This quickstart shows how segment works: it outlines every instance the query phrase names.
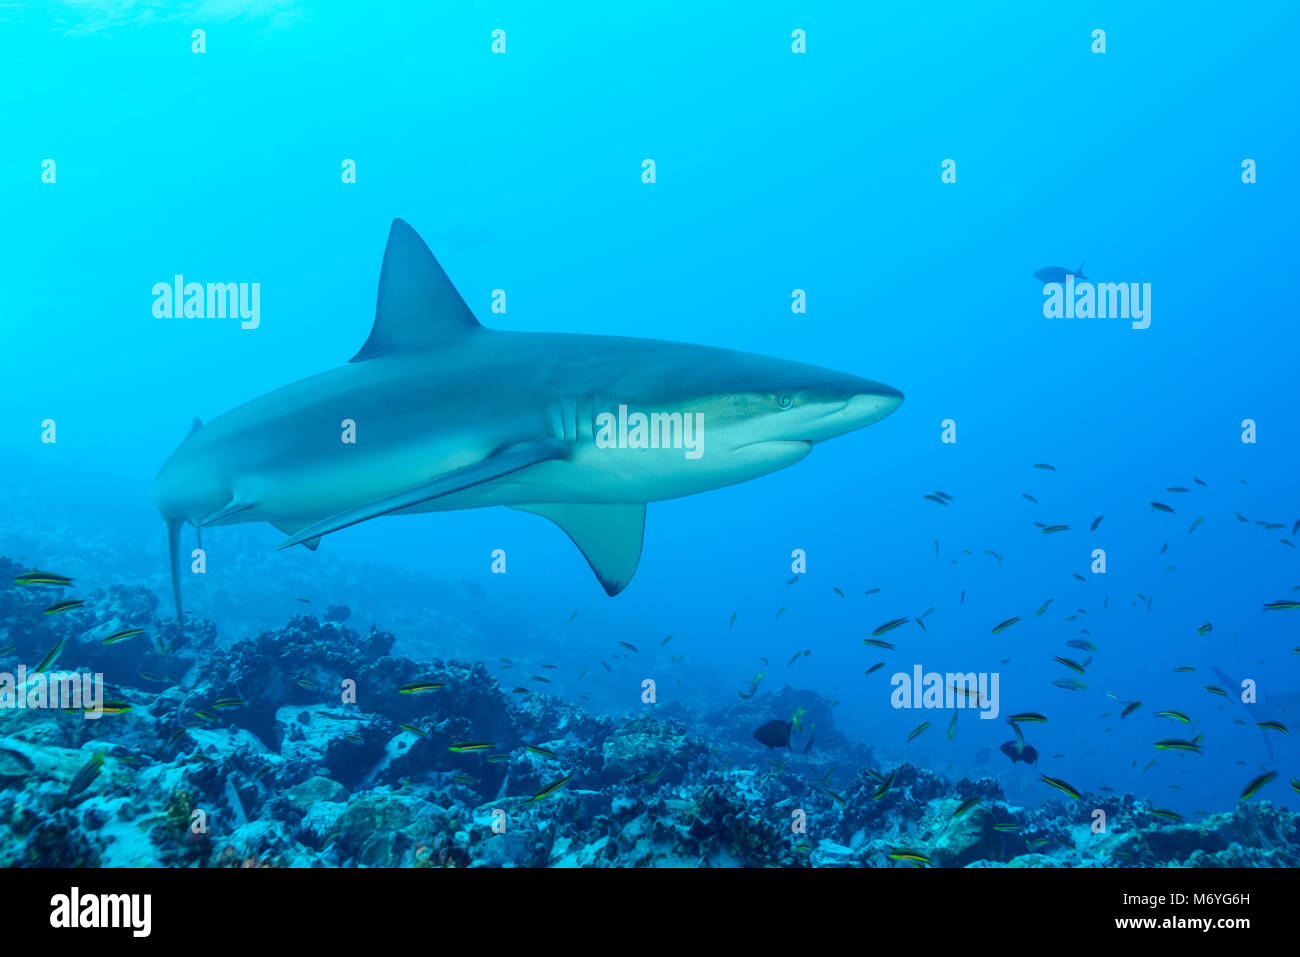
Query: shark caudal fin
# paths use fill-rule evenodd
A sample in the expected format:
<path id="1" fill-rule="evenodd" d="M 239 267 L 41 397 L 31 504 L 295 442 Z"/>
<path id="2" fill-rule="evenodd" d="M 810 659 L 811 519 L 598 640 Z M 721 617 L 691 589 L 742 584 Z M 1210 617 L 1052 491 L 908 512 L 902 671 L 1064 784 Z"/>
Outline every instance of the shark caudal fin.
<path id="1" fill-rule="evenodd" d="M 481 327 L 431 252 L 412 227 L 400 219 L 395 219 L 391 227 L 380 276 L 375 320 L 368 339 L 350 362 L 360 362 L 380 356 L 432 348 L 446 344 Z"/>
<path id="2" fill-rule="evenodd" d="M 543 516 L 560 527 L 580 550 L 608 595 L 612 597 L 620 593 L 630 582 L 638 566 L 643 544 L 646 504 L 566 504 L 515 505 L 511 507 Z"/>
<path id="3" fill-rule="evenodd" d="M 178 621 L 182 620 L 183 613 L 180 583 L 180 534 L 184 523 L 184 519 L 167 519 L 166 523 L 168 535 L 169 557 L 174 603 L 176 614 Z"/>

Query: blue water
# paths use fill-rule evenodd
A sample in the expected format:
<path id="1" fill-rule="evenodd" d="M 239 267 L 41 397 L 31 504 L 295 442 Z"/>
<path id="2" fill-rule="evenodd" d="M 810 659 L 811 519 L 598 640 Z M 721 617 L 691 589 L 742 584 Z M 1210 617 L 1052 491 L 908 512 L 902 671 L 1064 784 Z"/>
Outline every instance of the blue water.
<path id="1" fill-rule="evenodd" d="M 1300 611 L 1262 611 L 1300 584 L 1291 525 L 1298 519 L 1295 279 L 1295 6 L 1268 2 L 1235 17 L 1210 4 L 900 5 L 755 3 L 740 8 L 386 4 L 364 7 L 285 3 L 219 5 L 18 4 L 0 11 L 3 231 L 0 378 L 4 553 L 42 566 L 93 540 L 86 581 L 147 580 L 166 597 L 164 531 L 148 497 L 151 478 L 190 427 L 274 388 L 345 362 L 369 333 L 382 248 L 394 216 L 418 229 L 480 320 L 493 328 L 670 338 L 796 359 L 886 381 L 908 397 L 887 421 L 825 444 L 793 468 L 731 489 L 650 506 L 640 571 L 626 593 L 609 600 L 564 535 L 535 517 L 503 509 L 378 520 L 329 537 L 318 555 L 280 553 L 258 567 L 287 576 L 282 601 L 237 608 L 217 603 L 224 540 L 269 549 L 280 537 L 271 527 L 210 530 L 210 580 L 186 585 L 191 605 L 231 637 L 282 623 L 317 568 L 358 569 L 410 618 L 455 617 L 458 647 L 594 669 L 584 685 L 557 684 L 614 711 L 639 708 L 640 682 L 620 684 L 593 665 L 623 639 L 645 648 L 662 692 L 700 708 L 730 703 L 756 673 L 835 698 L 841 731 L 872 743 L 885 758 L 1002 777 L 1012 801 L 1054 796 L 1036 774 L 1138 794 L 1183 813 L 1226 808 L 1262 768 L 1300 775 L 1293 739 L 1274 734 L 1272 759 L 1253 721 L 1300 715 L 1241 708 L 1206 692 L 1214 667 L 1259 682 L 1261 698 L 1300 694 Z M 1152 284 L 1152 324 L 1043 318 L 1039 267 L 1082 263 L 1089 278 Z M 891 709 L 889 675 L 912 669 L 999 672 L 1002 717 L 981 722 L 968 712 L 947 741 L 948 715 Z M 154 318 L 151 287 L 180 273 L 195 281 L 261 282 L 261 325 Z M 1049 716 L 1026 733 L 1043 757 L 1038 769 L 1011 765 L 995 748 L 1011 734 L 1000 718 L 1024 710 Z M 1070 673 L 1052 660 L 1083 627 L 1098 648 L 1080 693 L 1050 686 Z M 882 655 L 860 643 L 881 622 L 934 609 L 924 622 L 886 634 L 898 648 Z M 1155 751 L 1154 740 L 1204 734 L 1204 755 Z M 787 587 L 794 548 L 807 550 L 807 575 Z M 1194 728 L 1151 717 L 1161 707 L 1186 711 Z M 491 548 L 509 551 L 509 575 L 490 574 Z M 793 289 L 807 290 L 808 314 L 791 314 Z M 790 52 L 792 29 L 807 31 L 807 54 Z M 490 313 L 495 288 L 508 291 L 507 314 Z M 193 28 L 206 29 L 206 54 L 190 52 Z M 1089 52 L 1093 28 L 1106 30 L 1106 53 Z M 57 444 L 40 443 L 45 418 L 57 421 Z M 1107 574 L 1090 573 L 1095 548 L 1106 550 Z M 956 421 L 957 443 L 941 443 L 942 420 Z M 1258 442 L 1241 442 L 1243 419 L 1256 420 Z M 1240 181 L 1245 158 L 1257 162 L 1258 183 Z M 357 183 L 341 183 L 343 160 L 356 161 Z M 954 497 L 947 508 L 922 498 L 938 488 Z M 490 51 L 495 28 L 506 30 L 506 54 Z M 656 161 L 657 182 L 641 182 L 643 159 Z M 57 182 L 41 182 L 42 161 L 53 158 Z M 1072 527 L 1044 536 L 1033 521 Z"/>

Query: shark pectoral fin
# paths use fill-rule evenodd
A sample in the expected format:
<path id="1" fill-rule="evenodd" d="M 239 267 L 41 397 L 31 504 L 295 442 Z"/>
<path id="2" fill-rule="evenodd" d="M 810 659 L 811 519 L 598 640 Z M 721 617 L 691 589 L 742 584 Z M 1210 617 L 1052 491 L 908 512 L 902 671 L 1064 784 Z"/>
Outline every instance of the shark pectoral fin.
<path id="1" fill-rule="evenodd" d="M 620 593 L 632 579 L 638 565 L 642 549 L 646 506 L 642 503 L 613 505 L 569 504 L 532 504 L 511 506 L 517 509 L 538 514 L 552 521 L 566 533 L 582 553 L 607 593 L 611 597 Z"/>
<path id="2" fill-rule="evenodd" d="M 541 462 L 559 458 L 567 454 L 567 446 L 560 441 L 547 439 L 522 443 L 504 448 L 480 461 L 438 476 L 431 481 L 373 502 L 329 517 L 304 528 L 276 546 L 277 550 L 292 546 L 367 520 L 397 511 L 483 483 L 492 481 Z"/>
<path id="3" fill-rule="evenodd" d="M 174 604 L 178 621 L 182 619 L 183 612 L 182 607 L 180 581 L 180 534 L 184 523 L 184 519 L 167 519 L 166 523 L 168 534 L 169 553 Z"/>
<path id="4" fill-rule="evenodd" d="M 384 355 L 437 347 L 481 327 L 431 252 L 411 226 L 396 218 L 391 227 L 380 276 L 375 320 L 369 337 L 350 362 L 358 362 Z"/>

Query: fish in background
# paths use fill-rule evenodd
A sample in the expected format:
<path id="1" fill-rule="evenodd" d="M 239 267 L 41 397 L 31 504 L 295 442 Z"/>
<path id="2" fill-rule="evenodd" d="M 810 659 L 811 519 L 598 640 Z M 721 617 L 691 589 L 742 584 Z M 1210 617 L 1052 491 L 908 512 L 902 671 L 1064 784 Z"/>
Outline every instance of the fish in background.
<path id="1" fill-rule="evenodd" d="M 1084 263 L 1080 263 L 1079 267 L 1072 271 L 1060 266 L 1050 266 L 1041 268 L 1034 273 L 1034 277 L 1044 283 L 1064 283 L 1068 275 L 1072 275 L 1079 280 L 1089 280 L 1082 272 Z"/>
<path id="2" fill-rule="evenodd" d="M 754 738 L 769 748 L 790 747 L 790 740 L 793 722 L 778 720 L 766 722 L 754 731 Z"/>

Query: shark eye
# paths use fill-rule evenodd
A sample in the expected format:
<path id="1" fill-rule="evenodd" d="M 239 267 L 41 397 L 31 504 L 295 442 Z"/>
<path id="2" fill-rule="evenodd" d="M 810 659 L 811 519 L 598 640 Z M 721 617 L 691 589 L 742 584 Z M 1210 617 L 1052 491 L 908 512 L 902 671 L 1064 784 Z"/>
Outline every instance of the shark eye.
<path id="1" fill-rule="evenodd" d="M 776 397 L 776 405 L 781 410 L 787 410 L 791 408 L 794 403 L 793 397 L 787 394 L 781 394 Z"/>

